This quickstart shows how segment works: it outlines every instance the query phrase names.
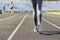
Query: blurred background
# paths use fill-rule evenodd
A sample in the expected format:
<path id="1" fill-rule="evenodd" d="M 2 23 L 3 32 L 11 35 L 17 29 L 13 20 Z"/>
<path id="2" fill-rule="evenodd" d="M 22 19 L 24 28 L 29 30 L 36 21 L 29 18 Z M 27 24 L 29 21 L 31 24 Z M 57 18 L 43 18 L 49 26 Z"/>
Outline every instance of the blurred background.
<path id="1" fill-rule="evenodd" d="M 0 10 L 4 9 L 3 8 L 3 5 L 5 5 L 6 12 L 7 10 L 8 12 L 10 10 L 9 5 L 10 7 L 10 2 L 12 1 L 14 5 L 14 11 L 17 11 L 17 9 L 20 11 L 32 11 L 32 7 L 31 0 L 4 0 L 0 0 Z M 60 0 L 43 0 L 42 11 L 60 11 Z M 8 7 L 8 8 L 7 9 L 7 7 Z"/>

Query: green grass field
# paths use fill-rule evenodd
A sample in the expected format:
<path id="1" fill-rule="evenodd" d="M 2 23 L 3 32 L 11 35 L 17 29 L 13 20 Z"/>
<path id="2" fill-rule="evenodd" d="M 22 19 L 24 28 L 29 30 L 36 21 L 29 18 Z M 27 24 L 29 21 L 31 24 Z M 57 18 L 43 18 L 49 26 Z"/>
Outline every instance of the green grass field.
<path id="1" fill-rule="evenodd" d="M 47 14 L 51 14 L 60 15 L 60 12 L 47 12 Z"/>

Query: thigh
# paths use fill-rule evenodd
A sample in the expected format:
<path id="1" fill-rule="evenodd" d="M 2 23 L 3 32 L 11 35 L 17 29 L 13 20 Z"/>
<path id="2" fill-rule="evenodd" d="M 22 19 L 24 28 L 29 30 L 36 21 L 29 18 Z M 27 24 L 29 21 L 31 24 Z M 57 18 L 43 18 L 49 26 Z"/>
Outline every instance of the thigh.
<path id="1" fill-rule="evenodd" d="M 34 10 L 36 10 L 36 0 L 31 0 L 33 7 Z"/>
<path id="2" fill-rule="evenodd" d="M 38 7 L 41 12 L 42 5 L 42 1 L 44 0 L 37 0 L 36 2 L 39 6 Z"/>

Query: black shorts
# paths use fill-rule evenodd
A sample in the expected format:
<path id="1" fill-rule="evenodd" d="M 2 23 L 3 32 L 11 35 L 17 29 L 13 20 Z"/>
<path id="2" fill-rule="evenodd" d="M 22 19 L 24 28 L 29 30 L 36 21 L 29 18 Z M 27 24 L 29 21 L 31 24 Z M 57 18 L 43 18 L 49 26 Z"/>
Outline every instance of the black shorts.
<path id="1" fill-rule="evenodd" d="M 12 9 L 13 9 L 13 7 L 9 8 Z"/>
<path id="2" fill-rule="evenodd" d="M 5 10 L 5 6 L 3 6 L 3 10 Z"/>

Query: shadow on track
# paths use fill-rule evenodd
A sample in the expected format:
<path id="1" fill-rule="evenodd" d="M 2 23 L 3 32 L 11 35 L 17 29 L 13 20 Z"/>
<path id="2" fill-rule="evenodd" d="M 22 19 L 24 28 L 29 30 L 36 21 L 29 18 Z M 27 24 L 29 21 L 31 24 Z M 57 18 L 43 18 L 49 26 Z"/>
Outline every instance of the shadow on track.
<path id="1" fill-rule="evenodd" d="M 59 35 L 60 33 L 60 31 L 44 31 L 38 34 L 45 35 Z"/>

